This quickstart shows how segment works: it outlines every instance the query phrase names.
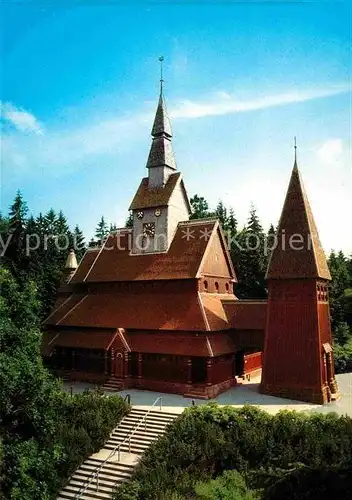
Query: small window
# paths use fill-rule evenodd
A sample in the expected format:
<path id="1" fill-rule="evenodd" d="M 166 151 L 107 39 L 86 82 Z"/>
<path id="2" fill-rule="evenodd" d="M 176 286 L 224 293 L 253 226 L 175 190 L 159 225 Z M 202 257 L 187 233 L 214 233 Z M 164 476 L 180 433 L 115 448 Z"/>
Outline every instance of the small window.
<path id="1" fill-rule="evenodd" d="M 216 292 L 219 292 L 219 283 L 217 282 L 215 282 L 215 286 Z"/>
<path id="2" fill-rule="evenodd" d="M 229 284 L 227 281 L 225 287 L 227 292 L 229 292 Z"/>
<path id="3" fill-rule="evenodd" d="M 206 292 L 208 289 L 208 283 L 205 279 L 204 284 L 204 288 Z"/>

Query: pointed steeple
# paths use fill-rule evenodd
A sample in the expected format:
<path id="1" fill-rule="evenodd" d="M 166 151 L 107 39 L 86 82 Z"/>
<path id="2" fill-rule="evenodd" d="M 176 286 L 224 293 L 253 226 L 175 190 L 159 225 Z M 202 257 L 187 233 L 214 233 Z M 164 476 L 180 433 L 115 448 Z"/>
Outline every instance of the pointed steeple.
<path id="1" fill-rule="evenodd" d="M 297 165 L 297 146 L 296 135 L 294 138 L 294 167 L 298 168 Z"/>
<path id="2" fill-rule="evenodd" d="M 269 262 L 266 279 L 320 278 L 330 280 L 331 278 L 327 264 L 325 255 L 320 242 L 318 233 L 311 209 L 297 165 L 296 144 L 295 145 L 295 156 L 293 169 L 281 216 L 277 233 L 278 243 L 272 254 Z"/>
<path id="3" fill-rule="evenodd" d="M 63 283 L 68 283 L 75 272 L 78 266 L 76 257 L 75 253 L 73 249 L 71 249 L 67 257 L 61 281 Z"/>
<path id="4" fill-rule="evenodd" d="M 172 132 L 170 120 L 168 116 L 164 97 L 162 87 L 161 85 L 159 100 L 155 118 L 154 121 L 151 134 L 154 138 L 160 136 L 164 135 L 165 137 L 172 138 Z"/>
<path id="5" fill-rule="evenodd" d="M 149 176 L 151 187 L 159 187 L 165 184 L 170 174 L 177 168 L 171 142 L 172 134 L 172 130 L 170 120 L 167 111 L 163 91 L 163 81 L 161 73 L 160 86 L 160 93 L 159 100 L 151 134 L 153 138 L 151 147 L 146 167 L 149 169 L 156 169 L 153 173 L 149 170 Z"/>
<path id="6" fill-rule="evenodd" d="M 73 271 L 71 270 L 76 270 L 78 266 L 76 256 L 74 250 L 75 249 L 71 249 L 68 254 L 65 266 L 65 269 L 68 270 Z"/>

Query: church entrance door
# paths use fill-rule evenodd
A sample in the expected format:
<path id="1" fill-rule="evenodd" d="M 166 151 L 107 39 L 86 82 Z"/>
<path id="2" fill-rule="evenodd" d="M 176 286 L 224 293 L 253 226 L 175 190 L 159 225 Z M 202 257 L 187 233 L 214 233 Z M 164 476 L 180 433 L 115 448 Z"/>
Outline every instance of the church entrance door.
<path id="1" fill-rule="evenodd" d="M 124 372 L 124 359 L 123 354 L 119 352 L 120 353 L 116 353 L 115 360 L 115 364 L 114 371 L 113 373 L 116 378 L 123 378 Z"/>

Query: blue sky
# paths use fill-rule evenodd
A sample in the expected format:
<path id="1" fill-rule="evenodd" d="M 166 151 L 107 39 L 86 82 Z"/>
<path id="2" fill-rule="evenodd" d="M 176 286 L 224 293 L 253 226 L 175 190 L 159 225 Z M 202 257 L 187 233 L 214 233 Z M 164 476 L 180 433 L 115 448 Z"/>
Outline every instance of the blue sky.
<path id="1" fill-rule="evenodd" d="M 346 224 L 352 190 L 351 161 L 351 4 L 342 2 L 188 2 L 101 2 L 58 2 L 8 2 L 2 6 L 1 87 L 2 116 L 1 211 L 6 212 L 19 187 L 34 215 L 51 207 L 63 210 L 72 225 L 78 223 L 89 237 L 102 214 L 111 222 L 123 225 L 129 204 L 142 176 L 146 175 L 145 165 L 150 144 L 150 132 L 158 98 L 159 78 L 158 56 L 164 55 L 165 94 L 174 132 L 173 141 L 178 167 L 182 171 L 189 195 L 197 193 L 206 197 L 212 207 L 221 199 L 234 209 L 241 224 L 245 222 L 252 201 L 265 225 L 278 221 L 293 162 L 293 137 L 297 135 L 299 164 L 324 247 L 352 251 L 352 238 Z"/>

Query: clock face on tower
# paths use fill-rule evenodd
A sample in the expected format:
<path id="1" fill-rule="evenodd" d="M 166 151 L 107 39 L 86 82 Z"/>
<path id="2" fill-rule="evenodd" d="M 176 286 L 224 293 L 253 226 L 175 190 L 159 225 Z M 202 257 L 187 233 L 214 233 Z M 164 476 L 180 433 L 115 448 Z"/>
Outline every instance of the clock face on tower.
<path id="1" fill-rule="evenodd" d="M 149 222 L 143 224 L 143 235 L 149 237 L 154 237 L 155 235 L 155 223 L 151 222 Z"/>

